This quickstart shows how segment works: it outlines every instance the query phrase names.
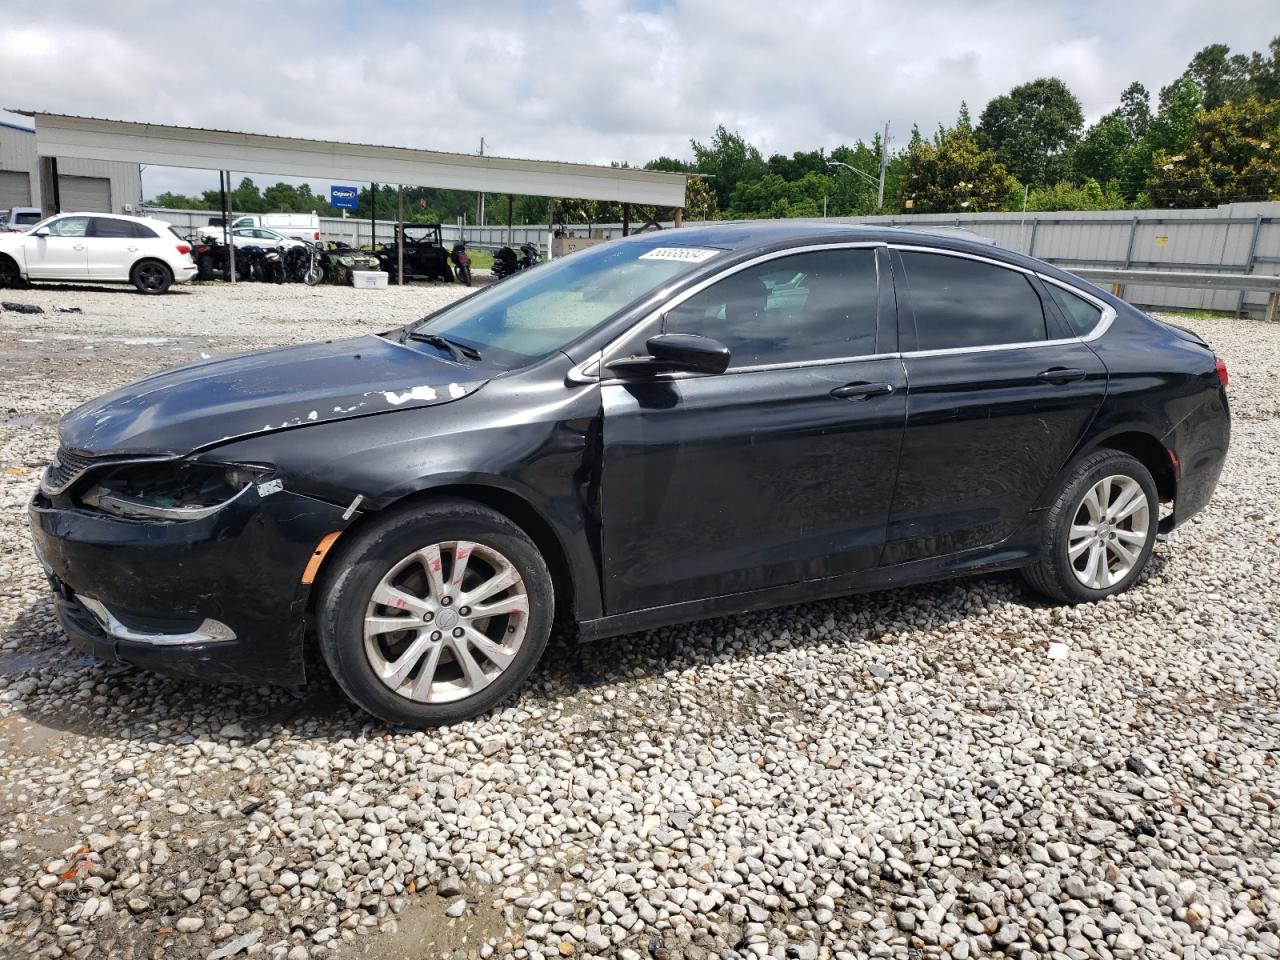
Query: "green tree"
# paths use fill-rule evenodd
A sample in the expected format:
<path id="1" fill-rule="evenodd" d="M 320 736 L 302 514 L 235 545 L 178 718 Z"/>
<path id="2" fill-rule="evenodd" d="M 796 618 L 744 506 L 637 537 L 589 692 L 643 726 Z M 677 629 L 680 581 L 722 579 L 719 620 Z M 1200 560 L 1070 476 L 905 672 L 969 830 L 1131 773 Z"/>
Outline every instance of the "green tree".
<path id="1" fill-rule="evenodd" d="M 690 141 L 694 156 L 694 166 L 697 172 L 713 177 L 712 189 L 716 192 L 718 206 L 728 209 L 731 195 L 739 182 L 760 179 L 767 171 L 767 166 L 758 149 L 747 143 L 739 133 L 729 131 L 721 124 L 712 136 L 710 143 L 705 145 L 695 141 Z"/>
<path id="2" fill-rule="evenodd" d="M 1040 78 L 1014 87 L 1009 93 L 991 100 L 982 112 L 977 129 L 978 144 L 984 149 L 992 150 L 1008 171 L 1024 183 L 1036 186 L 1062 179 L 1068 170 L 1067 153 L 1078 138 L 1083 119 L 1080 103 L 1063 82 L 1056 78 Z"/>
<path id="3" fill-rule="evenodd" d="M 1252 91 L 1262 101 L 1280 99 L 1280 35 L 1271 40 L 1267 54 L 1255 52 L 1251 55 L 1247 69 Z"/>
<path id="4" fill-rule="evenodd" d="M 1191 80 L 1199 92 L 1202 105 L 1207 109 L 1215 109 L 1226 103 L 1246 97 L 1253 91 L 1249 73 L 1250 59 L 1240 54 L 1232 55 L 1227 44 L 1215 43 L 1205 47 L 1195 54 L 1185 70 L 1174 83 L 1161 90 L 1161 103 L 1165 101 L 1167 92 L 1172 95 L 1174 87 L 1183 80 Z"/>
<path id="5" fill-rule="evenodd" d="M 1280 99 L 1264 102 L 1254 96 L 1240 102 L 1230 102 L 1196 116 L 1190 144 L 1181 153 L 1159 150 L 1154 155 L 1154 172 L 1148 184 L 1148 191 L 1154 204 L 1163 207 L 1209 207 L 1231 202 L 1280 199 Z"/>
<path id="6" fill-rule="evenodd" d="M 982 148 L 970 127 L 961 119 L 954 128 L 941 130 L 932 142 L 914 138 L 907 152 L 900 190 L 904 209 L 912 213 L 975 212 L 1004 209 L 1019 186 L 993 152 Z"/>
<path id="7" fill-rule="evenodd" d="M 1104 210 L 1125 209 L 1128 204 L 1116 185 L 1105 189 L 1096 179 L 1088 178 L 1080 185 L 1064 182 L 1031 190 L 1027 198 L 1027 209 L 1035 211 Z"/>

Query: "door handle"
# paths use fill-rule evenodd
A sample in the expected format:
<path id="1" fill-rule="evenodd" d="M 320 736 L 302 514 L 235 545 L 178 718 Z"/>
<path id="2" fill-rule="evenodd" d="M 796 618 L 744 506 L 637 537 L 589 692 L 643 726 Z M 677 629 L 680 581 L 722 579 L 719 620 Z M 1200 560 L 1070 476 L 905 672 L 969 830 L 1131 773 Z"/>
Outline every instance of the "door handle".
<path id="1" fill-rule="evenodd" d="M 830 396 L 837 399 L 858 400 L 864 400 L 875 397 L 891 394 L 894 389 L 893 385 L 888 383 L 852 383 L 830 390 Z"/>
<path id="2" fill-rule="evenodd" d="M 136 252 L 139 248 L 135 246 L 130 246 L 126 248 L 127 252 Z"/>
<path id="3" fill-rule="evenodd" d="M 85 249 L 85 245 L 81 244 L 73 245 L 73 250 L 80 251 Z"/>
<path id="4" fill-rule="evenodd" d="M 1088 374 L 1086 370 L 1075 368 L 1064 368 L 1056 367 L 1041 372 L 1037 377 L 1040 381 L 1055 384 L 1062 384 L 1082 380 L 1086 378 Z"/>

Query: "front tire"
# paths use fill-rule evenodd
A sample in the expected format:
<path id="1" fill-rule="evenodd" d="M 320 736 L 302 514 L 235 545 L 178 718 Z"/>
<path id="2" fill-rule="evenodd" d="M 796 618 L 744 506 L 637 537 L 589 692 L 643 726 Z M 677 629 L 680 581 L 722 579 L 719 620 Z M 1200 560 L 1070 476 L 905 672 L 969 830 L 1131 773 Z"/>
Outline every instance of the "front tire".
<path id="1" fill-rule="evenodd" d="M 158 295 L 167 292 L 173 281 L 173 274 L 166 265 L 156 260 L 144 260 L 134 265 L 130 273 L 130 280 L 139 292 L 148 295 Z"/>
<path id="2" fill-rule="evenodd" d="M 493 709 L 523 683 L 541 656 L 553 623 L 554 597 L 551 576 L 537 548 L 520 529 L 496 511 L 470 501 L 450 499 L 396 512 L 355 534 L 330 561 L 334 565 L 317 605 L 320 650 L 332 675 L 348 697 L 372 715 L 394 725 L 422 729 L 461 721 Z"/>
<path id="3" fill-rule="evenodd" d="M 10 257 L 6 255 L 0 255 L 0 288 L 17 288 L 23 286 L 21 273 L 16 262 Z"/>
<path id="4" fill-rule="evenodd" d="M 1159 499 L 1152 474 L 1140 461 L 1117 450 L 1099 450 L 1080 459 L 1068 472 L 1059 493 L 1045 515 L 1043 549 L 1036 563 L 1023 569 L 1024 578 L 1036 591 L 1061 602 L 1072 604 L 1095 602 L 1128 589 L 1140 576 L 1154 548 L 1159 520 Z"/>

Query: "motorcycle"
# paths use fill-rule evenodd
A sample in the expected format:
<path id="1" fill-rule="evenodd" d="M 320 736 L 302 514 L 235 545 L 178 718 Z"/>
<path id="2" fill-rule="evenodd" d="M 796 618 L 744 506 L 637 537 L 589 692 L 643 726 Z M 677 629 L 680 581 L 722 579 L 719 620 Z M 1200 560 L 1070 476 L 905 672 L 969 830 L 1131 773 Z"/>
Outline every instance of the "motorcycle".
<path id="1" fill-rule="evenodd" d="M 258 245 L 249 245 L 236 250 L 237 265 L 237 275 L 239 279 L 247 279 L 260 282 L 283 283 L 286 278 L 286 273 L 283 258 L 278 250 L 265 248 Z M 241 268 L 242 259 L 244 264 Z"/>
<path id="2" fill-rule="evenodd" d="M 540 263 L 540 254 L 536 245 L 530 242 L 525 242 L 520 247 L 521 256 L 518 267 L 522 270 L 531 268 Z"/>
<path id="3" fill-rule="evenodd" d="M 519 261 L 514 250 L 508 246 L 503 246 L 494 253 L 494 262 L 491 268 L 491 273 L 495 279 L 500 280 L 517 272 L 520 268 Z"/>
<path id="4" fill-rule="evenodd" d="M 302 282 L 312 286 L 323 280 L 327 272 L 326 258 L 316 245 L 305 243 L 300 246 L 293 246 L 283 253 L 283 265 L 285 277 L 289 282 Z"/>
<path id="5" fill-rule="evenodd" d="M 450 255 L 450 260 L 454 266 L 457 281 L 467 286 L 472 286 L 471 262 L 470 257 L 466 250 L 465 242 L 459 240 L 452 248 Z"/>

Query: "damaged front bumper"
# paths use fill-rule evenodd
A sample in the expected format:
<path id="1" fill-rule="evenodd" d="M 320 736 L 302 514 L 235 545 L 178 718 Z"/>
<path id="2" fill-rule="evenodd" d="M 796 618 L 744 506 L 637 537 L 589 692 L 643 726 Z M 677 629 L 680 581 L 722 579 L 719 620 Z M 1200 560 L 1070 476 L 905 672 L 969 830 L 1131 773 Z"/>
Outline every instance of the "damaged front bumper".
<path id="1" fill-rule="evenodd" d="M 208 515 L 180 522 L 118 517 L 70 502 L 58 502 L 38 491 L 28 507 L 34 546 L 55 593 L 59 618 L 73 644 L 81 651 L 103 660 L 130 663 L 159 672 L 211 682 L 300 683 L 304 680 L 303 639 L 309 585 L 301 582 L 320 540 L 348 525 L 342 508 L 282 489 L 262 496 L 255 488 Z"/>

